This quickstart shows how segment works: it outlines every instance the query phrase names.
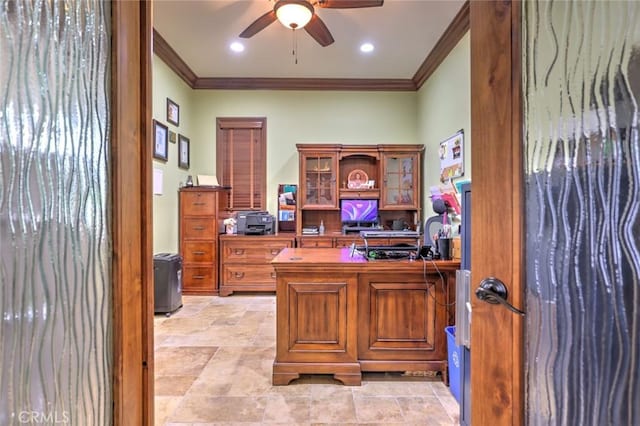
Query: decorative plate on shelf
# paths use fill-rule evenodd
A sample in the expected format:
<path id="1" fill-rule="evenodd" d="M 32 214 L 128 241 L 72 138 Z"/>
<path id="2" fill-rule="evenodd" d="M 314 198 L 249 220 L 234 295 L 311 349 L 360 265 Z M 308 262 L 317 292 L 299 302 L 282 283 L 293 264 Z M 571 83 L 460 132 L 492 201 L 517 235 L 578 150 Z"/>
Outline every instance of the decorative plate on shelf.
<path id="1" fill-rule="evenodd" d="M 366 188 L 368 184 L 368 177 L 367 173 L 360 169 L 354 169 L 348 174 L 347 183 L 348 188 L 356 189 L 361 188 Z"/>

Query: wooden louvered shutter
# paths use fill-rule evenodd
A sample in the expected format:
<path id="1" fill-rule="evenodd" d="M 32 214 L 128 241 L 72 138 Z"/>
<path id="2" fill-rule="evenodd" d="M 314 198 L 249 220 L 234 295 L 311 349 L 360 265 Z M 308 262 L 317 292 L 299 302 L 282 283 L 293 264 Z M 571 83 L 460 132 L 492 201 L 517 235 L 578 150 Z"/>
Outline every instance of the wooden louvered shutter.
<path id="1" fill-rule="evenodd" d="M 230 205 L 231 210 L 266 210 L 266 118 L 217 118 L 217 176 L 221 185 L 231 186 Z"/>

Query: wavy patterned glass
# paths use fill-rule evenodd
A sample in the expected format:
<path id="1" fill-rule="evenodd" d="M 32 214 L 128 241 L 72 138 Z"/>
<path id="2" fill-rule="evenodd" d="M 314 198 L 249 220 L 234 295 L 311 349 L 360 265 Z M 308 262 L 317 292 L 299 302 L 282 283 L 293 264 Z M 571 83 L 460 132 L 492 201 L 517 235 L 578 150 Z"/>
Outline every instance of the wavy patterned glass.
<path id="1" fill-rule="evenodd" d="M 523 63 L 526 206 L 526 418 L 528 424 L 589 425 L 639 425 L 640 421 L 640 149 L 638 130 L 640 91 L 640 1 L 527 1 L 523 4 Z"/>
<path id="2" fill-rule="evenodd" d="M 38 0 L 0 0 L 0 307 L 2 314 L 0 325 L 0 425 L 41 424 L 104 425 L 112 423 L 112 341 L 110 272 L 111 258 L 108 215 L 110 204 L 108 187 L 109 141 L 110 3 L 91 0 L 48 1 Z"/>

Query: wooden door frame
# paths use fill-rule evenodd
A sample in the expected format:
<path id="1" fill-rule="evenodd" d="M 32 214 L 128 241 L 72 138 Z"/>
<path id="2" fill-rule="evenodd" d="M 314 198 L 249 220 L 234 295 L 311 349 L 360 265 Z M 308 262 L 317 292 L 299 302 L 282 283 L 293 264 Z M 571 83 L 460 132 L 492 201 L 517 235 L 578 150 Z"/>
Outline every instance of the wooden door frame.
<path id="1" fill-rule="evenodd" d="M 151 101 L 152 81 L 152 42 L 151 1 L 112 1 L 112 29 L 111 120 L 110 185 L 112 201 L 111 230 L 113 249 L 112 269 L 113 337 L 113 425 L 154 425 L 153 313 L 152 222 L 151 145 L 150 141 L 152 117 Z"/>
<path id="2" fill-rule="evenodd" d="M 473 188 L 473 203 L 471 251 L 472 291 L 476 289 L 483 278 L 492 276 L 501 279 L 508 287 L 510 303 L 520 308 L 524 305 L 523 202 L 521 59 L 521 2 L 504 1 L 471 1 L 470 17 L 471 69 L 471 117 Z M 471 419 L 473 424 L 516 425 L 524 423 L 524 320 L 500 305 L 492 305 L 479 301 L 472 296 L 471 349 L 471 376 L 472 408 Z"/>

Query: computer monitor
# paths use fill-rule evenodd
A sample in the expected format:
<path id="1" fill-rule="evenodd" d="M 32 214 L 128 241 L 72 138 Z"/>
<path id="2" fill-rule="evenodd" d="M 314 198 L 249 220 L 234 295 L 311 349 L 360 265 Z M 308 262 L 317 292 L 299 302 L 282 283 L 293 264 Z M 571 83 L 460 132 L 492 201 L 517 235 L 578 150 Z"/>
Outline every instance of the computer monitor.
<path id="1" fill-rule="evenodd" d="M 343 225 L 365 225 L 378 223 L 378 199 L 341 199 L 341 220 Z"/>

